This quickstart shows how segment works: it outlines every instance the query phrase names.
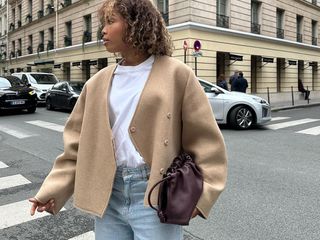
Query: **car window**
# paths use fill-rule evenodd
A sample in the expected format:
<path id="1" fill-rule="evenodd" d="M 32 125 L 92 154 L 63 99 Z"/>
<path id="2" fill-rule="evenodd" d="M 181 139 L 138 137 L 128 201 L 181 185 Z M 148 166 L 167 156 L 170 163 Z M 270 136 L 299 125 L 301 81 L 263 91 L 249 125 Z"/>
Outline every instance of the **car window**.
<path id="1" fill-rule="evenodd" d="M 78 92 L 81 92 L 83 88 L 84 84 L 85 83 L 79 82 L 70 82 L 69 85 L 71 90 Z"/>
<path id="2" fill-rule="evenodd" d="M 199 81 L 201 85 L 205 92 L 212 92 L 211 88 L 213 87 L 213 86 L 204 82 L 200 81 Z"/>
<path id="3" fill-rule="evenodd" d="M 24 74 L 23 74 L 21 79 L 23 83 L 27 85 L 28 84 L 28 80 L 26 75 Z"/>
<path id="4" fill-rule="evenodd" d="M 11 87 L 12 86 L 10 82 L 6 79 L 4 78 L 0 78 L 0 87 L 2 88 L 7 87 Z"/>
<path id="5" fill-rule="evenodd" d="M 54 84 L 58 82 L 55 76 L 54 75 L 46 74 L 30 74 L 31 78 L 31 80 L 33 80 L 37 82 L 35 83 L 42 84 Z"/>

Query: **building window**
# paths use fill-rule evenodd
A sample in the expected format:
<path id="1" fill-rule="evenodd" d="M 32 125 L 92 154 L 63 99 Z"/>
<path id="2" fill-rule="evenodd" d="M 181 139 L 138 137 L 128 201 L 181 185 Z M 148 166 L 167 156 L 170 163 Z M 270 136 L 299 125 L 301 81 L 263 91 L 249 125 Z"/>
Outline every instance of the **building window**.
<path id="1" fill-rule="evenodd" d="M 70 21 L 68 22 L 66 22 L 65 25 L 65 33 L 66 33 L 64 37 L 64 45 L 67 46 L 71 46 L 72 44 L 72 22 Z"/>
<path id="2" fill-rule="evenodd" d="M 157 7 L 161 14 L 163 18 L 166 25 L 169 25 L 169 11 L 168 0 L 157 0 Z"/>
<path id="3" fill-rule="evenodd" d="M 11 58 L 15 57 L 15 41 L 12 41 L 11 47 L 12 46 L 11 48 L 10 57 Z"/>
<path id="4" fill-rule="evenodd" d="M 21 17 L 22 19 L 22 8 L 21 4 L 19 5 L 18 6 L 18 19 L 17 24 L 18 28 L 22 26 Z"/>
<path id="5" fill-rule="evenodd" d="M 38 15 L 38 19 L 42 18 L 44 15 L 44 0 L 39 0 L 39 6 Z"/>
<path id="6" fill-rule="evenodd" d="M 16 21 L 15 16 L 15 10 L 13 7 L 12 12 L 12 20 L 9 26 L 9 30 L 11 31 L 15 30 L 15 19 Z"/>
<path id="7" fill-rule="evenodd" d="M 21 56 L 22 54 L 21 50 L 22 48 L 22 40 L 20 39 L 18 39 L 18 48 L 16 52 L 16 56 Z"/>
<path id="8" fill-rule="evenodd" d="M 84 17 L 84 29 L 83 36 L 83 40 L 82 42 L 84 43 L 93 41 L 92 40 L 92 20 L 91 15 L 87 15 L 85 16 Z"/>
<path id="9" fill-rule="evenodd" d="M 30 35 L 28 37 L 28 45 L 27 50 L 28 54 L 32 54 L 33 52 L 33 37 L 34 36 Z"/>
<path id="10" fill-rule="evenodd" d="M 50 50 L 54 49 L 54 29 L 55 28 L 51 27 L 48 32 L 49 32 L 47 47 L 47 51 Z"/>
<path id="11" fill-rule="evenodd" d="M 217 12 L 216 16 L 217 26 L 220 27 L 229 28 L 229 24 L 228 9 L 228 0 L 217 0 Z"/>
<path id="12" fill-rule="evenodd" d="M 260 34 L 261 29 L 260 20 L 260 16 L 261 2 L 259 2 L 255 0 L 251 0 L 251 32 L 253 33 Z"/>
<path id="13" fill-rule="evenodd" d="M 296 38 L 297 42 L 302 42 L 303 34 L 302 36 L 303 28 L 303 16 L 297 15 L 296 20 L 296 31 L 297 35 Z"/>
<path id="14" fill-rule="evenodd" d="M 40 31 L 39 34 L 39 42 L 37 50 L 38 53 L 44 51 L 44 31 Z"/>
<path id="15" fill-rule="evenodd" d="M 276 15 L 276 24 L 277 28 L 276 31 L 277 29 L 276 35 L 277 33 L 277 38 L 279 38 L 283 39 L 284 37 L 284 10 L 280 9 L 277 8 Z"/>
<path id="16" fill-rule="evenodd" d="M 30 23 L 32 20 L 32 9 L 33 7 L 32 0 L 29 0 L 28 3 L 28 15 L 27 13 L 26 18 L 25 21 Z"/>
<path id="17" fill-rule="evenodd" d="M 317 38 L 318 34 L 318 22 L 313 20 L 312 21 L 312 45 L 317 45 L 317 40 L 318 42 Z"/>
<path id="18" fill-rule="evenodd" d="M 317 0 L 312 0 L 312 4 L 317 5 Z"/>

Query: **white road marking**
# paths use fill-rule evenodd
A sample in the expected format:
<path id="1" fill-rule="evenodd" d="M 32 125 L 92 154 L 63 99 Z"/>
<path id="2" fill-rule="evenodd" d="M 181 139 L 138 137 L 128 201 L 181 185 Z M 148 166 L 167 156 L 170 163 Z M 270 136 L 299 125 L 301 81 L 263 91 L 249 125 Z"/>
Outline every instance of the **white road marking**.
<path id="1" fill-rule="evenodd" d="M 68 240 L 93 240 L 95 239 L 95 235 L 93 231 L 89 231 L 89 232 L 82 234 L 78 236 L 74 237 Z"/>
<path id="2" fill-rule="evenodd" d="M 19 129 L 18 129 L 15 127 L 5 126 L 1 126 L 0 124 L 0 131 L 1 131 L 7 134 L 15 137 L 21 139 L 30 137 L 37 136 L 36 134 L 32 134 L 23 130 Z"/>
<path id="3" fill-rule="evenodd" d="M 44 217 L 50 215 L 49 213 L 45 212 L 40 213 L 36 212 L 37 213 L 33 216 L 30 215 L 30 210 L 31 204 L 28 200 L 24 200 L 22 201 L 13 203 L 1 206 L 0 207 L 0 230 L 29 221 Z M 63 211 L 67 209 L 63 208 L 60 210 Z"/>
<path id="4" fill-rule="evenodd" d="M 311 128 L 310 128 L 296 132 L 297 133 L 306 134 L 313 135 L 317 136 L 315 135 L 320 135 L 320 126 L 315 127 Z"/>
<path id="5" fill-rule="evenodd" d="M 276 121 L 289 119 L 291 117 L 272 117 L 271 121 Z"/>
<path id="6" fill-rule="evenodd" d="M 276 130 L 278 129 L 290 127 L 303 124 L 308 123 L 319 121 L 320 121 L 320 119 L 313 119 L 305 118 L 307 119 L 303 119 L 292 121 L 291 121 L 280 123 L 268 125 L 265 127 L 272 130 Z"/>
<path id="7" fill-rule="evenodd" d="M 0 180 L 0 190 L 5 189 L 22 185 L 28 184 L 32 183 L 30 181 L 21 175 L 19 174 L 15 175 L 5 177 L 1 177 Z"/>
<path id="8" fill-rule="evenodd" d="M 36 121 L 27 121 L 26 123 L 34 125 L 40 127 L 45 128 L 56 131 L 61 132 L 63 132 L 64 128 L 64 126 L 49 122 L 38 120 L 34 120 Z"/>
<path id="9" fill-rule="evenodd" d="M 0 169 L 3 168 L 7 168 L 8 166 L 4 163 L 0 161 Z"/>

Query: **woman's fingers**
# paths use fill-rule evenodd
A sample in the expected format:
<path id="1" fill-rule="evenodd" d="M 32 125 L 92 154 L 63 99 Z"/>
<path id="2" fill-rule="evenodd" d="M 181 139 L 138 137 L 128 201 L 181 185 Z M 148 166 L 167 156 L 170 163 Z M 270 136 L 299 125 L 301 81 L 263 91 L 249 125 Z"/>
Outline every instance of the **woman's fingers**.
<path id="1" fill-rule="evenodd" d="M 29 200 L 32 204 L 30 211 L 31 216 L 33 216 L 35 213 L 35 211 L 42 212 L 44 211 L 53 212 L 54 204 L 54 199 L 49 200 L 46 204 L 43 204 L 35 199 L 36 198 L 30 198 Z"/>

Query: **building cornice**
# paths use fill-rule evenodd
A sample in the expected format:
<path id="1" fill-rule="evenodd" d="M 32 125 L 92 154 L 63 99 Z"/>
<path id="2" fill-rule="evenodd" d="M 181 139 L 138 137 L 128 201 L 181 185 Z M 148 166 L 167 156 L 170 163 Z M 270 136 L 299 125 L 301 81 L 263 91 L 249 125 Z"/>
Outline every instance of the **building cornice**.
<path id="1" fill-rule="evenodd" d="M 298 48 L 302 48 L 320 51 L 320 46 L 316 46 L 303 43 L 296 42 L 284 39 L 281 39 L 273 37 L 262 35 L 245 32 L 238 31 L 236 30 L 212 26 L 206 24 L 202 24 L 193 22 L 184 22 L 186 23 L 177 24 L 168 26 L 168 31 L 172 32 L 190 29 L 203 31 L 208 32 L 217 33 L 221 34 L 234 36 L 241 37 L 249 39 L 264 41 L 269 42 L 285 45 L 290 45 Z"/>

